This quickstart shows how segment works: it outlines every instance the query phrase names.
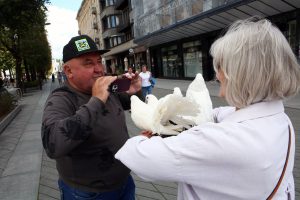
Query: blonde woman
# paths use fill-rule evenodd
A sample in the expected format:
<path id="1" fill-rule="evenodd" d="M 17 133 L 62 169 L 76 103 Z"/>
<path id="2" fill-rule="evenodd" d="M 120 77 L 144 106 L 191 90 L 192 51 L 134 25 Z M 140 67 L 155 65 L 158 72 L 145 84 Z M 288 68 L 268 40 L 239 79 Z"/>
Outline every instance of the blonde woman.
<path id="1" fill-rule="evenodd" d="M 215 123 L 208 123 L 197 126 L 183 132 L 177 136 L 168 138 L 154 137 L 148 132 L 143 132 L 143 135 L 134 137 L 128 140 L 115 156 L 135 173 L 146 180 L 178 181 L 178 200 L 261 200 L 266 199 L 295 200 L 293 173 L 295 146 L 294 130 L 289 117 L 285 114 L 282 100 L 297 93 L 300 86 L 300 69 L 295 57 L 286 39 L 278 29 L 265 19 L 254 21 L 250 19 L 242 21 L 238 21 L 232 25 L 224 36 L 215 41 L 211 48 L 211 53 L 213 57 L 214 67 L 221 85 L 220 90 L 220 96 L 225 98 L 230 107 L 221 107 L 214 110 Z"/>

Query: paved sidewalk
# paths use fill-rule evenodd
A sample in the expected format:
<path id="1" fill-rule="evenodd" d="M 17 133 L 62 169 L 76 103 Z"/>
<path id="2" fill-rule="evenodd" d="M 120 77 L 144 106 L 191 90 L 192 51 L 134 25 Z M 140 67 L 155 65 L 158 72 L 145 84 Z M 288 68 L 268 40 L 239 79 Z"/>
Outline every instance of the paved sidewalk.
<path id="1" fill-rule="evenodd" d="M 59 191 L 57 185 L 57 173 L 54 160 L 49 159 L 44 152 L 42 147 L 40 131 L 41 125 L 42 109 L 49 92 L 58 86 L 57 80 L 53 85 L 49 80 L 44 86 L 42 91 L 35 90 L 25 94 L 21 101 L 22 110 L 0 135 L 0 199 L 3 200 L 51 200 L 59 199 Z M 175 200 L 177 195 L 177 187 L 176 183 L 160 182 L 153 183 L 144 181 L 133 174 L 136 185 L 136 200 Z M 191 81 L 179 80 L 158 79 L 157 84 L 153 92 L 156 96 L 160 97 L 172 92 L 171 90 L 176 86 L 180 87 L 182 91 L 186 91 L 188 86 Z M 286 110 L 292 121 L 295 127 L 296 133 L 300 132 L 300 93 L 299 95 L 285 102 Z M 300 144 L 299 135 L 296 134 L 296 155 L 294 172 L 296 188 L 296 199 L 300 199 L 300 152 L 299 148 Z M 214 106 L 226 105 L 225 101 L 217 97 L 219 87 L 217 82 L 208 82 L 207 85 L 211 95 Z M 126 112 L 127 123 L 129 132 L 131 136 L 137 135 L 140 130 L 136 128 L 132 121 L 128 112 Z"/>
<path id="2" fill-rule="evenodd" d="M 40 129 L 41 129 L 41 119 L 43 106 L 50 90 L 50 83 L 44 85 L 44 89 L 42 91 L 36 90 L 26 93 L 20 102 L 22 109 L 18 115 L 15 118 L 0 135 L 0 200 L 25 200 L 36 199 L 38 192 L 40 172 L 41 167 L 42 149 Z"/>
<path id="3" fill-rule="evenodd" d="M 186 91 L 189 85 L 192 81 L 184 80 L 179 80 L 161 79 L 157 79 L 157 83 L 155 87 L 157 88 L 173 90 L 174 88 L 179 86 L 182 91 Z M 284 102 L 285 107 L 300 109 L 300 93 L 297 94 L 297 95 L 285 101 Z M 216 81 L 208 81 L 210 82 L 206 82 L 206 84 L 211 96 L 213 96 L 217 97 L 219 93 L 219 83 Z"/>

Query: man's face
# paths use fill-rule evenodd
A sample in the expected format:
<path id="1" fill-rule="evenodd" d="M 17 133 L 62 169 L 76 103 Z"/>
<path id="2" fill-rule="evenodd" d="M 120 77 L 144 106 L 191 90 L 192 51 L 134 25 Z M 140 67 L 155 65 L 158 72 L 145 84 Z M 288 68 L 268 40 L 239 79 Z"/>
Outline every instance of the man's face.
<path id="1" fill-rule="evenodd" d="M 79 91 L 84 93 L 91 94 L 93 85 L 96 79 L 102 76 L 104 76 L 104 68 L 102 64 L 102 60 L 100 55 L 97 53 L 88 53 L 76 58 L 74 58 L 70 60 L 65 64 L 64 69 L 65 72 L 68 78 L 68 81 L 72 87 L 73 87 Z"/>
<path id="2" fill-rule="evenodd" d="M 143 72 L 146 72 L 147 70 L 146 66 L 143 66 L 142 69 Z"/>

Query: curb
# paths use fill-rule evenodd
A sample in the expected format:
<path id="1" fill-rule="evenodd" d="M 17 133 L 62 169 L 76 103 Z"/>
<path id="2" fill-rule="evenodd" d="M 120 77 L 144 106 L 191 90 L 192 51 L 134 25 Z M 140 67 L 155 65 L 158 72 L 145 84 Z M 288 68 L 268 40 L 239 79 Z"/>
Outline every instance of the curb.
<path id="1" fill-rule="evenodd" d="M 21 110 L 21 105 L 16 105 L 18 106 L 6 116 L 0 123 L 0 135 L 3 131 L 10 123 Z"/>

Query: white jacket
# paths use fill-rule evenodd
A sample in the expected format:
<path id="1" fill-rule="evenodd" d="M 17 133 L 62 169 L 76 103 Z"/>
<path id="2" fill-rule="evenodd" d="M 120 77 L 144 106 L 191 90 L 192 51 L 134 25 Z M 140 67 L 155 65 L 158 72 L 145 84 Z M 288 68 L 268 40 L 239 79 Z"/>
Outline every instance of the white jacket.
<path id="1" fill-rule="evenodd" d="M 294 130 L 288 117 L 284 112 L 282 101 L 257 103 L 237 111 L 231 107 L 223 107 L 214 109 L 216 123 L 208 123 L 194 127 L 176 136 L 167 138 L 155 137 L 149 139 L 144 136 L 137 136 L 128 140 L 115 156 L 135 173 L 146 180 L 153 181 L 157 180 L 178 182 L 178 200 L 256 200 L 265 200 L 271 193 L 277 183 L 283 169 L 287 153 L 289 134 L 288 125 L 292 131 L 290 155 L 287 168 L 282 182 L 273 200 L 288 200 L 288 194 L 291 200 L 295 199 L 294 181 L 292 172 L 294 164 L 295 145 Z"/>

